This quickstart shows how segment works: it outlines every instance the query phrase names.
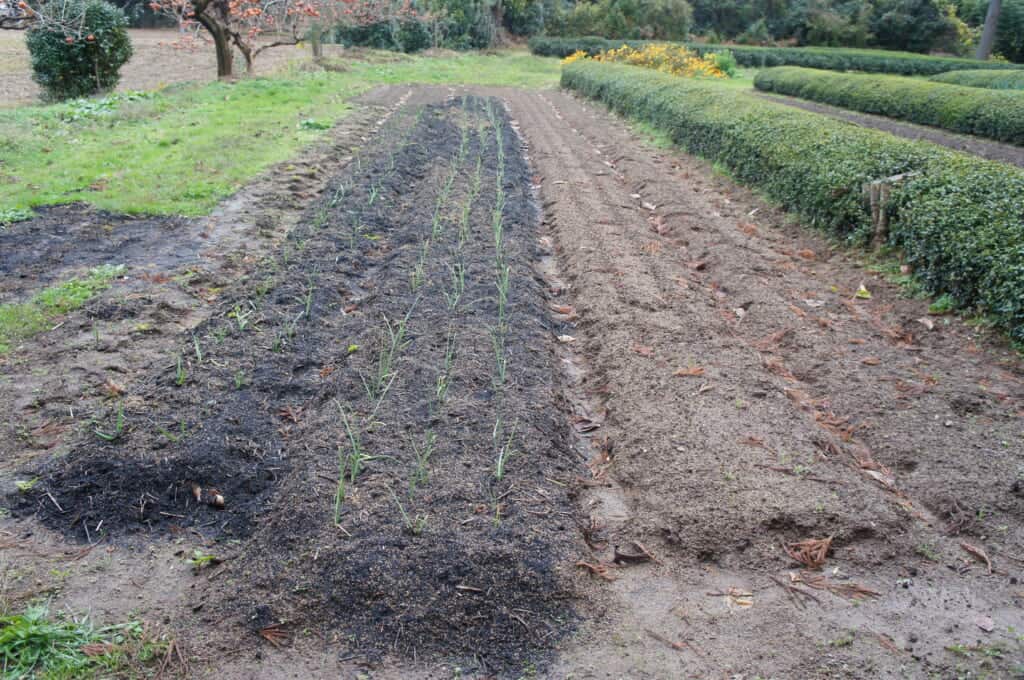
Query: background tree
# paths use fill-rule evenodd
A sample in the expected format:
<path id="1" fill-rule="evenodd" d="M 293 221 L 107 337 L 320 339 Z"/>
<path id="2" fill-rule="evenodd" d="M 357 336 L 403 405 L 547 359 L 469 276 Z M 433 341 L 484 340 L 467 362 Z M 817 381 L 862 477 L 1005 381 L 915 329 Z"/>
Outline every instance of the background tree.
<path id="1" fill-rule="evenodd" d="M 31 17 L 26 39 L 33 71 L 33 79 L 42 87 L 45 99 L 53 101 L 87 96 L 111 90 L 120 79 L 119 70 L 133 54 L 127 31 L 127 19 L 120 9 L 102 0 L 62 0 L 41 6 L 20 8 Z"/>
<path id="2" fill-rule="evenodd" d="M 256 57 L 265 50 L 276 46 L 297 44 L 305 38 L 310 24 L 319 16 L 322 2 L 327 0 L 152 0 L 150 8 L 177 21 L 183 31 L 189 31 L 201 26 L 212 39 L 217 57 L 218 77 L 227 78 L 234 74 L 234 49 L 238 49 L 245 61 L 247 74 L 253 72 Z M 258 39 L 267 34 L 270 38 L 262 42 Z"/>
<path id="3" fill-rule="evenodd" d="M 1002 6 L 1001 0 L 989 0 L 986 16 L 982 33 L 976 54 L 976 59 L 986 60 L 990 58 L 995 42 Z"/>

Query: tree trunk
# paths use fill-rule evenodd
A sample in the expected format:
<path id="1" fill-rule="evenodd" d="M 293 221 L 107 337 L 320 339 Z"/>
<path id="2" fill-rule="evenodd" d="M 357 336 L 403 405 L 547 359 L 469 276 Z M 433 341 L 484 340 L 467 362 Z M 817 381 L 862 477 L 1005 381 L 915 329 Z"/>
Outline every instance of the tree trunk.
<path id="1" fill-rule="evenodd" d="M 236 34 L 235 37 L 235 44 L 241 52 L 246 64 L 246 72 L 248 76 L 252 76 L 254 73 L 254 67 L 255 53 L 252 47 L 243 40 Z"/>
<path id="2" fill-rule="evenodd" d="M 322 42 L 323 26 L 318 22 L 312 24 L 310 31 L 310 40 L 313 59 L 319 59 L 323 57 L 323 46 Z"/>
<path id="3" fill-rule="evenodd" d="M 494 25 L 494 33 L 493 46 L 499 46 L 504 44 L 504 29 L 503 25 L 504 21 L 504 11 L 503 0 L 495 0 L 491 8 L 492 18 Z"/>
<path id="4" fill-rule="evenodd" d="M 202 26 L 209 32 L 214 41 L 217 59 L 218 79 L 227 79 L 233 77 L 233 51 L 230 39 L 228 33 L 214 21 L 203 15 L 199 15 L 197 19 Z"/>
<path id="5" fill-rule="evenodd" d="M 989 4 L 982 34 L 976 54 L 976 58 L 980 60 L 986 60 L 990 58 L 996 37 L 999 19 L 1002 4 L 1001 0 L 989 0 Z"/>

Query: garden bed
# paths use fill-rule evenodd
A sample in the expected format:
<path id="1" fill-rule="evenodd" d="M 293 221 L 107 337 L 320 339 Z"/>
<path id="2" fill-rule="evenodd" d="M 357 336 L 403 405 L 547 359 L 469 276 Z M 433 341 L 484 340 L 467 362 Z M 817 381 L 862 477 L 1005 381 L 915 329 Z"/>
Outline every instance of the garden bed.
<path id="1" fill-rule="evenodd" d="M 209 595 L 239 624 L 323 626 L 346 636 L 360 654 L 477 658 L 482 670 L 501 670 L 532 663 L 573 627 L 568 588 L 559 569 L 575 541 L 566 484 L 576 464 L 559 423 L 544 297 L 530 270 L 537 214 L 519 142 L 499 101 L 471 97 L 404 111 L 375 146 L 362 152 L 289 237 L 277 256 L 266 260 L 252 276 L 228 286 L 218 314 L 181 337 L 175 351 L 155 362 L 130 397 L 111 399 L 107 411 L 77 443 L 73 454 L 46 467 L 34 488 L 15 497 L 14 509 L 83 542 L 198 535 L 225 542 L 210 552 L 230 551 L 227 540 L 242 541 L 244 550 Z"/>

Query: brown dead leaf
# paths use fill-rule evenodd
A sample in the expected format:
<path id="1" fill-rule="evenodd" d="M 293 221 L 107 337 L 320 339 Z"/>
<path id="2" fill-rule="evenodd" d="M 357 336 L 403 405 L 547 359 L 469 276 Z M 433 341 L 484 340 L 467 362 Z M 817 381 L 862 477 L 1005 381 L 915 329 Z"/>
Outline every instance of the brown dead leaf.
<path id="1" fill-rule="evenodd" d="M 580 560 L 576 564 L 577 567 L 586 568 L 593 575 L 598 576 L 608 581 L 613 581 L 616 577 L 612 571 L 613 567 L 610 565 L 603 563 L 592 563 Z"/>
<path id="2" fill-rule="evenodd" d="M 990 559 L 982 549 L 965 542 L 960 543 L 961 548 L 973 556 L 980 561 L 984 562 L 986 564 L 989 574 L 993 574 L 993 567 Z"/>
<path id="3" fill-rule="evenodd" d="M 859 601 L 872 597 L 880 597 L 880 593 L 855 583 L 835 583 L 822 574 L 804 571 L 799 573 L 791 572 L 790 577 L 791 583 L 802 584 L 815 589 L 827 591 L 850 600 Z"/>
<path id="4" fill-rule="evenodd" d="M 125 392 L 125 388 L 113 380 L 108 378 L 103 385 L 104 390 L 112 397 L 117 397 L 123 395 Z"/>
<path id="5" fill-rule="evenodd" d="M 876 357 L 868 357 L 863 359 L 861 363 L 867 365 L 872 366 L 876 366 L 881 364 L 881 360 Z"/>
<path id="6" fill-rule="evenodd" d="M 91 643 L 82 646 L 80 649 L 82 653 L 89 657 L 95 657 L 109 655 L 117 650 L 117 645 L 110 643 Z"/>
<path id="7" fill-rule="evenodd" d="M 702 376 L 705 372 L 704 368 L 695 366 L 691 366 L 686 368 L 681 368 L 675 371 L 673 375 L 681 377 L 696 376 Z"/>
<path id="8" fill-rule="evenodd" d="M 812 260 L 816 259 L 816 255 L 814 251 L 809 249 L 804 249 L 796 252 L 797 255 L 803 259 Z"/>
<path id="9" fill-rule="evenodd" d="M 270 643 L 275 647 L 281 647 L 290 641 L 290 635 L 278 624 L 259 629 L 259 635 Z"/>
<path id="10" fill-rule="evenodd" d="M 293 423 L 298 424 L 303 410 L 301 407 L 296 407 L 289 405 L 280 409 L 277 414 L 280 418 L 291 420 Z"/>
<path id="11" fill-rule="evenodd" d="M 674 650 L 681 651 L 687 647 L 686 643 L 682 642 L 674 642 L 654 631 L 649 629 L 645 629 L 645 632 L 652 638 L 669 646 Z"/>
<path id="12" fill-rule="evenodd" d="M 758 232 L 756 225 L 749 223 L 740 223 L 739 227 L 742 232 L 749 236 L 755 236 Z"/>
<path id="13" fill-rule="evenodd" d="M 867 343 L 867 340 L 859 338 L 849 339 L 849 344 L 858 345 L 863 345 Z"/>
<path id="14" fill-rule="evenodd" d="M 787 544 L 783 546 L 786 553 L 793 559 L 809 569 L 819 570 L 824 564 L 834 537 L 830 536 L 824 539 L 808 539 L 803 541 Z"/>
<path id="15" fill-rule="evenodd" d="M 633 346 L 633 351 L 637 354 L 646 357 L 654 357 L 654 348 L 650 346 L 638 345 Z"/>
<path id="16" fill-rule="evenodd" d="M 334 366 L 328 365 L 324 365 L 319 372 L 320 379 L 326 379 L 330 375 L 336 370 Z"/>

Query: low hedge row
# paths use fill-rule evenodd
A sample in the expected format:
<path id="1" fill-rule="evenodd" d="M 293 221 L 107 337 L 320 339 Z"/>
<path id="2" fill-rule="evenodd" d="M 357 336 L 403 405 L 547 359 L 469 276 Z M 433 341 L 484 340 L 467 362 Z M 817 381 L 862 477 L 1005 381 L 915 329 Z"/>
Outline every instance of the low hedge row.
<path id="1" fill-rule="evenodd" d="M 936 75 L 929 78 L 931 81 L 970 87 L 992 89 L 1024 90 L 1024 71 L 983 69 L 984 70 L 970 70 L 954 71 Z"/>
<path id="2" fill-rule="evenodd" d="M 936 57 L 912 53 L 864 49 L 807 47 L 803 48 L 785 47 L 766 47 L 688 43 L 687 46 L 701 54 L 711 51 L 730 49 L 741 66 L 761 68 L 790 65 L 838 71 L 850 70 L 907 75 L 931 75 L 960 69 L 976 69 L 983 64 L 986 68 L 1011 70 L 1024 68 L 1022 64 L 980 62 L 971 59 Z M 531 52 L 541 56 L 554 56 L 563 58 L 579 50 L 585 51 L 592 56 L 601 51 L 627 44 L 636 47 L 651 41 L 629 40 L 609 40 L 598 37 L 559 38 L 539 36 L 529 40 Z"/>
<path id="3" fill-rule="evenodd" d="M 865 113 L 875 114 L 1007 142 L 1024 145 L 1024 92 L 987 90 L 895 76 L 841 73 L 795 67 L 779 67 L 760 71 L 754 81 L 755 87 L 763 91 L 789 95 Z"/>
<path id="4" fill-rule="evenodd" d="M 562 85 L 663 130 L 682 148 L 726 166 L 737 180 L 755 186 L 814 224 L 850 241 L 864 243 L 874 233 L 870 213 L 862 195 L 863 183 L 904 173 L 915 173 L 893 188 L 889 224 L 891 244 L 900 248 L 924 285 L 934 294 L 948 293 L 963 308 L 984 310 L 1017 340 L 1024 343 L 1024 170 L 960 154 L 936 145 L 897 138 L 889 134 L 852 125 L 704 82 L 688 80 L 629 66 L 583 61 L 563 67 Z"/>

